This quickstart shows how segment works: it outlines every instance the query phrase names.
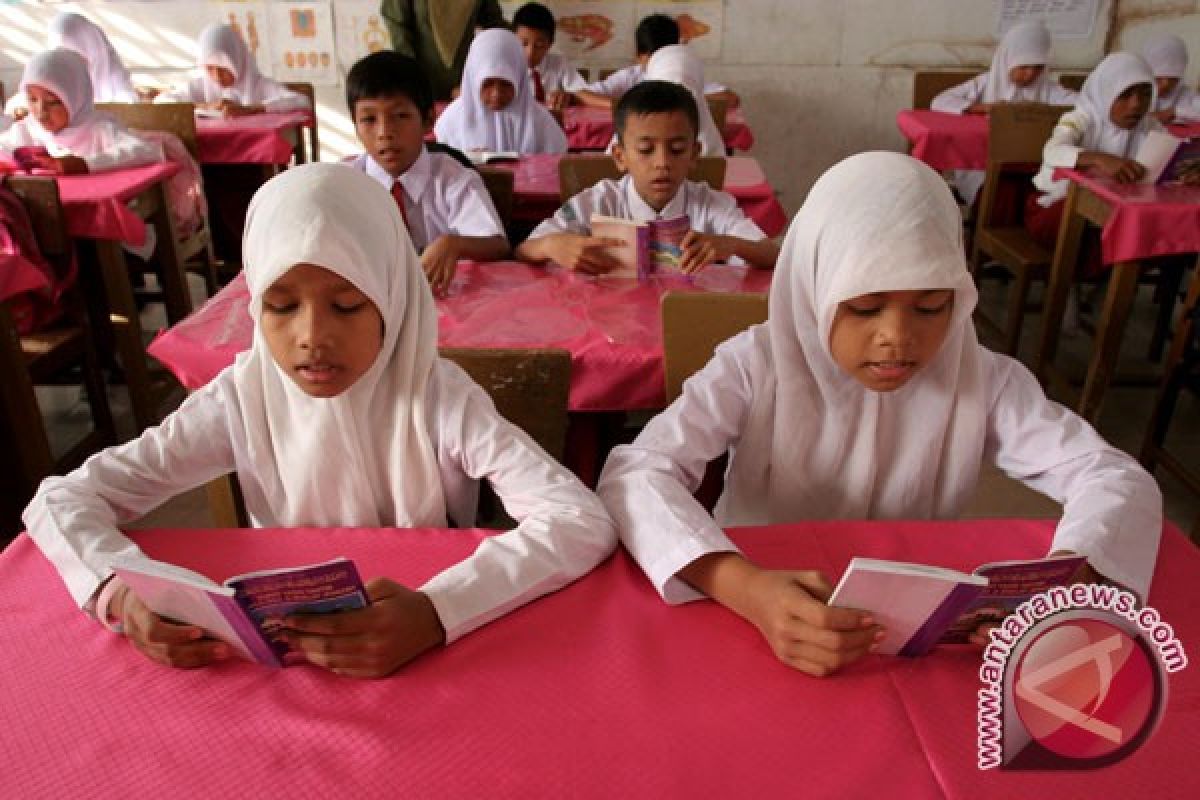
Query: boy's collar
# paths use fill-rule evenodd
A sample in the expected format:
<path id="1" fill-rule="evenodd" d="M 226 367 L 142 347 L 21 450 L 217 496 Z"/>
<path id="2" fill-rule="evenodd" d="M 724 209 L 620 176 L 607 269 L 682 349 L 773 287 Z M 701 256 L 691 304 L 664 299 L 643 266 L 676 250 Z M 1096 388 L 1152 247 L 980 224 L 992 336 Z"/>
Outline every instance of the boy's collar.
<path id="1" fill-rule="evenodd" d="M 671 198 L 661 211 L 657 211 L 641 196 L 631 175 L 625 174 L 624 179 L 626 183 L 625 190 L 626 196 L 631 215 L 637 222 L 643 222 L 655 219 L 671 219 L 687 213 L 687 192 L 688 180 L 685 178 Z"/>
<path id="2" fill-rule="evenodd" d="M 366 153 L 366 173 L 390 189 L 397 180 L 402 184 L 410 199 L 415 201 L 423 192 L 425 187 L 429 181 L 432 169 L 432 163 L 429 153 L 423 146 L 417 158 L 404 173 L 397 177 L 393 176 L 378 163 L 370 153 Z"/>

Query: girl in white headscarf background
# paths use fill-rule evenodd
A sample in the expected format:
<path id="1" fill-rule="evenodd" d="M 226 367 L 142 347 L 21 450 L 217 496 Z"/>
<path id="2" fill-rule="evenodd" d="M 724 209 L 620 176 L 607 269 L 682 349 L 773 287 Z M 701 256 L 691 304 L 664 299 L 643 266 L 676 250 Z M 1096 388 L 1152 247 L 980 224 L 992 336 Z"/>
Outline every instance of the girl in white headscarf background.
<path id="1" fill-rule="evenodd" d="M 1141 55 L 1150 67 L 1156 81 L 1157 99 L 1152 111 L 1160 122 L 1166 124 L 1178 118 L 1182 120 L 1200 120 L 1200 94 L 1183 82 L 1189 59 L 1186 43 L 1177 35 L 1162 33 L 1154 36 L 1142 47 Z"/>
<path id="2" fill-rule="evenodd" d="M 183 85 L 158 95 L 156 102 L 192 102 L 199 108 L 221 112 L 227 117 L 266 112 L 278 112 L 310 109 L 311 105 L 306 97 L 261 74 L 254 57 L 236 30 L 226 24 L 215 24 L 203 29 L 198 40 L 198 64 L 201 74 Z"/>
<path id="3" fill-rule="evenodd" d="M 10 155 L 18 147 L 43 146 L 49 155 L 36 157 L 39 167 L 62 174 L 97 172 L 157 162 L 163 159 L 162 148 L 132 133 L 110 115 L 95 110 L 87 63 L 74 50 L 57 49 L 35 54 L 27 64 L 22 77 L 21 92 L 29 101 L 30 113 L 0 134 L 0 148 Z"/>
<path id="4" fill-rule="evenodd" d="M 725 152 L 724 139 L 713 118 L 704 93 L 705 84 L 703 62 L 685 45 L 671 45 L 658 49 L 647 62 L 644 80 L 662 80 L 682 85 L 690 91 L 696 101 L 699 117 L 698 139 L 702 146 L 700 156 L 723 156 Z"/>
<path id="5" fill-rule="evenodd" d="M 255 328 L 251 348 L 155 428 L 126 444 L 101 452 L 68 476 L 47 478 L 23 516 L 31 535 L 58 570 L 75 600 L 105 623 L 115 618 L 143 652 L 165 663 L 196 666 L 224 656 L 222 645 L 208 640 L 187 642 L 179 627 L 154 617 L 132 594 L 109 580 L 113 558 L 139 552 L 116 528 L 181 492 L 235 471 L 254 526 L 439 527 L 473 525 L 479 479 L 489 480 L 518 527 L 485 541 L 474 554 L 413 591 L 382 578 L 368 583 L 373 609 L 395 623 L 374 634 L 359 630 L 361 616 L 339 616 L 341 634 L 361 634 L 363 647 L 333 658 L 323 653 L 322 620 L 291 630 L 292 641 L 316 664 L 350 675 L 385 675 L 430 647 L 453 641 L 475 628 L 582 575 L 608 555 L 616 544 L 612 524 L 598 500 L 523 433 L 498 415 L 487 395 L 456 366 L 437 357 L 437 310 L 396 206 L 385 189 L 366 174 L 334 164 L 311 164 L 288 170 L 263 186 L 251 204 L 245 238 L 245 270 Z"/>
<path id="6" fill-rule="evenodd" d="M 465 65 L 461 93 L 445 110 L 437 120 L 434 129 L 437 140 L 463 151 L 514 151 L 521 154 L 550 153 L 565 153 L 567 149 L 566 135 L 552 115 L 535 98 L 524 53 L 519 40 L 512 32 L 504 29 L 489 29 L 478 33 L 472 42 Z"/>
<path id="7" fill-rule="evenodd" d="M 1046 397 L 1035 379 L 1019 362 L 980 347 L 970 318 L 978 296 L 964 261 L 961 220 L 950 193 L 936 172 L 905 155 L 874 152 L 849 157 L 820 177 L 788 231 L 771 289 L 768 320 L 721 345 L 708 365 L 685 383 L 681 397 L 645 427 L 633 444 L 612 451 L 597 489 L 617 524 L 622 541 L 668 604 L 711 596 L 758 627 L 782 661 L 806 672 L 823 675 L 865 654 L 881 632 L 856 612 L 824 605 L 832 588 L 827 577 L 811 571 L 766 572 L 741 556 L 721 528 L 816 519 L 937 519 L 958 516 L 974 492 L 981 465 L 986 462 L 1065 505 L 1050 550 L 1085 554 L 1091 569 L 1145 596 L 1155 562 L 1161 520 L 1161 497 L 1154 481 L 1130 457 L 1106 444 L 1086 422 Z M 708 463 L 728 452 L 724 489 L 711 517 L 693 497 Z"/>

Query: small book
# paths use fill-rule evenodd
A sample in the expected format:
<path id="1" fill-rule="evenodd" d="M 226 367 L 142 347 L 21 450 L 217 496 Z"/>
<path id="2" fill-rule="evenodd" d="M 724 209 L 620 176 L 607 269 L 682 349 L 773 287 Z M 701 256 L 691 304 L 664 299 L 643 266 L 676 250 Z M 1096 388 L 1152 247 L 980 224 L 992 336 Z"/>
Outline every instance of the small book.
<path id="1" fill-rule="evenodd" d="M 195 117 L 205 119 L 223 119 L 225 116 L 224 112 L 216 108 L 202 107 L 198 106 L 194 108 L 194 113 Z"/>
<path id="2" fill-rule="evenodd" d="M 476 165 L 511 162 L 518 162 L 520 159 L 520 153 L 516 151 L 499 151 L 477 150 L 469 150 L 464 153 L 471 162 Z"/>
<path id="3" fill-rule="evenodd" d="M 15 148 L 12 152 L 13 159 L 20 169 L 26 171 L 32 171 L 36 169 L 40 169 L 42 165 L 38 160 L 40 158 L 49 157 L 49 153 L 44 146 L 36 145 L 28 145 Z"/>
<path id="4" fill-rule="evenodd" d="M 1161 131 L 1149 131 L 1140 146 L 1135 160 L 1144 166 L 1146 170 L 1141 182 L 1145 184 L 1164 184 L 1182 182 L 1185 178 L 1200 179 L 1200 138 L 1182 139 Z"/>
<path id="5" fill-rule="evenodd" d="M 668 219 L 661 219 L 642 222 L 602 215 L 593 215 L 590 220 L 592 236 L 618 239 L 622 241 L 621 245 L 608 248 L 607 252 L 618 260 L 622 267 L 607 274 L 614 276 L 635 278 L 642 280 L 655 273 L 680 273 L 683 239 L 691 229 L 690 218 L 686 215 Z"/>
<path id="6" fill-rule="evenodd" d="M 999 622 L 1029 598 L 1054 586 L 1065 585 L 1086 560 L 1083 556 L 1067 555 L 1024 561 L 996 562 L 982 565 L 971 574 L 928 565 L 855 557 L 851 562 L 831 596 L 828 605 L 869 612 L 887 632 L 876 651 L 885 655 L 922 656 L 937 644 L 966 643 L 970 634 L 983 622 Z"/>
<path id="7" fill-rule="evenodd" d="M 145 558 L 129 558 L 114 563 L 113 570 L 151 610 L 165 618 L 197 626 L 229 644 L 245 659 L 273 666 L 284 666 L 292 649 L 281 636 L 282 619 L 293 613 L 327 613 L 366 607 L 368 599 L 354 563 L 344 558 L 307 566 L 261 571 L 233 576 L 220 585 L 200 574 L 182 567 Z"/>

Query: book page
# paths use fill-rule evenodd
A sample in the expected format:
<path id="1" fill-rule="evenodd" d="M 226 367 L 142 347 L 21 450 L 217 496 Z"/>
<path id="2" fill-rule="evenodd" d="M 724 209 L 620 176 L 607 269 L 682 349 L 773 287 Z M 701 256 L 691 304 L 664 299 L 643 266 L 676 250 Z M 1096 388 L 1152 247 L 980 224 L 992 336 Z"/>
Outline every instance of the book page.
<path id="1" fill-rule="evenodd" d="M 1183 142 L 1179 139 L 1167 133 L 1160 131 L 1149 131 L 1139 147 L 1135 160 L 1143 166 L 1146 170 L 1140 182 L 1144 184 L 1156 184 L 1163 174 L 1164 170 Z"/>
<path id="2" fill-rule="evenodd" d="M 621 267 L 608 273 L 606 276 L 635 279 L 639 278 L 639 267 L 642 262 L 642 243 L 645 238 L 645 234 L 639 234 L 639 225 L 633 221 L 601 215 L 592 215 L 590 222 L 592 236 L 596 237 L 617 239 L 621 240 L 622 245 L 606 248 L 606 252 L 620 263 Z"/>

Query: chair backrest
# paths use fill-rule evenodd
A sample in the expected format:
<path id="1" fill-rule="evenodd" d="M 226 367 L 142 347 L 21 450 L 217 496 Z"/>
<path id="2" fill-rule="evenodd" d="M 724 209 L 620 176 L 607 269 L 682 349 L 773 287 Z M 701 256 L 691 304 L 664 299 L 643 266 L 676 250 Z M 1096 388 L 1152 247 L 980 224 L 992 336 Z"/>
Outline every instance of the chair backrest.
<path id="1" fill-rule="evenodd" d="M 719 130 L 724 136 L 728 113 L 728 99 L 723 96 L 716 96 L 710 95 L 705 98 L 718 132 Z"/>
<path id="2" fill-rule="evenodd" d="M 571 364 L 570 352 L 560 349 L 480 349 L 440 348 L 440 356 L 454 362 L 488 393 L 500 414 L 507 420 L 524 431 L 552 457 L 560 461 L 565 447 Z"/>
<path id="3" fill-rule="evenodd" d="M 997 165 L 1024 163 L 1039 164 L 1042 160 L 1042 151 L 1057 122 L 1069 107 L 1031 103 L 1027 104 L 1000 104 L 992 108 L 988 116 L 989 133 L 988 138 L 988 163 Z"/>
<path id="4" fill-rule="evenodd" d="M 309 82 L 284 82 L 285 88 L 303 95 L 308 99 L 313 116 L 313 123 L 312 127 L 307 128 L 309 140 L 309 162 L 315 162 L 320 160 L 318 129 L 316 122 L 316 102 L 314 85 Z"/>
<path id="5" fill-rule="evenodd" d="M 707 364 L 719 344 L 746 329 L 767 319 L 768 299 L 767 294 L 668 292 L 663 296 L 661 304 L 664 350 L 664 364 L 666 399 L 669 404 L 678 397 L 687 378 Z"/>
<path id="6" fill-rule="evenodd" d="M 1061 86 L 1072 91 L 1079 92 L 1089 73 L 1063 73 L 1058 76 L 1058 81 Z"/>
<path id="7" fill-rule="evenodd" d="M 616 68 L 610 67 L 608 68 L 602 68 L 598 69 L 598 75 L 597 80 L 602 81 L 606 79 L 619 70 Z"/>
<path id="8" fill-rule="evenodd" d="M 506 230 L 511 226 L 514 200 L 514 186 L 515 174 L 512 169 L 481 165 L 476 167 L 483 180 L 485 187 L 500 218 L 502 224 Z"/>
<path id="9" fill-rule="evenodd" d="M 979 74 L 978 70 L 955 70 L 951 71 L 919 71 L 914 74 L 912 101 L 912 109 L 917 110 L 928 110 L 934 98 L 943 91 L 972 79 Z"/>
<path id="10" fill-rule="evenodd" d="M 96 108 L 112 115 L 130 129 L 162 131 L 173 134 L 178 137 L 193 158 L 198 158 L 197 130 L 193 103 L 97 103 Z"/>
<path id="11" fill-rule="evenodd" d="M 73 243 L 67 232 L 57 181 L 53 177 L 13 174 L 4 178 L 4 185 L 20 198 L 28 212 L 39 248 L 46 259 L 59 260 L 68 257 L 72 254 Z"/>
<path id="12" fill-rule="evenodd" d="M 563 155 L 559 162 L 560 199 L 564 203 L 582 191 L 605 179 L 615 180 L 620 178 L 622 173 L 610 155 L 576 154 Z M 706 156 L 698 159 L 687 177 L 691 180 L 704 182 L 718 190 L 723 189 L 728 161 L 723 156 Z"/>

